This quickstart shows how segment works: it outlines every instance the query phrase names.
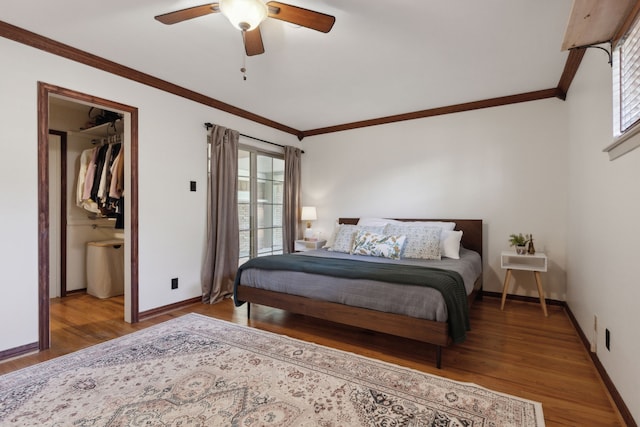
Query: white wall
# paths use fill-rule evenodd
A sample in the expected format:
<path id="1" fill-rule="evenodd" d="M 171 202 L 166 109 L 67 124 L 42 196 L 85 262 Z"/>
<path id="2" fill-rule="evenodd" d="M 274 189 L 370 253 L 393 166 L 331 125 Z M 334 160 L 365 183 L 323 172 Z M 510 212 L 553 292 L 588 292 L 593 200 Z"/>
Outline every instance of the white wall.
<path id="1" fill-rule="evenodd" d="M 303 140 L 303 204 L 318 206 L 318 220 L 314 224 L 314 230 L 322 230 L 326 238 L 338 217 L 382 216 L 386 217 L 483 219 L 484 223 L 485 290 L 499 292 L 502 288 L 505 272 L 500 269 L 500 251 L 509 249 L 508 236 L 512 233 L 533 233 L 537 251 L 545 251 L 550 257 L 550 271 L 542 277 L 548 297 L 560 300 L 565 299 L 565 234 L 567 211 L 567 149 L 566 104 L 556 99 L 545 100 L 397 123 L 314 137 Z M 537 296 L 533 274 L 525 272 L 514 272 L 515 280 L 512 284 L 512 292 L 524 295 Z"/>
<path id="2" fill-rule="evenodd" d="M 139 270 L 140 310 L 143 311 L 200 296 L 200 274 L 206 225 L 206 132 L 202 123 L 212 122 L 272 141 L 292 145 L 299 143 L 294 137 L 155 89 L 1 38 L 0 49 L 3 58 L 0 74 L 0 166 L 3 178 L 0 182 L 0 217 L 2 221 L 2 235 L 0 249 L 0 291 L 4 297 L 0 299 L 0 352 L 38 341 L 38 303 L 37 94 L 37 82 L 41 81 L 139 108 Z M 180 279 L 179 290 L 170 290 L 170 280 L 173 276 Z M 191 179 L 198 183 L 198 192 L 188 191 Z"/>
<path id="3" fill-rule="evenodd" d="M 568 287 L 567 302 L 586 335 L 593 340 L 594 316 L 598 316 L 597 355 L 625 401 L 635 420 L 640 420 L 640 366 L 637 362 L 640 347 L 638 328 L 640 313 L 637 306 L 640 299 L 638 248 L 637 241 L 640 235 L 640 202 L 638 187 L 640 180 L 640 150 L 635 150 L 611 162 L 602 150 L 612 142 L 612 114 L 611 69 L 602 53 L 595 50 L 588 50 L 572 85 L 568 97 L 570 125 L 569 200 L 567 242 Z M 610 351 L 605 349 L 605 328 L 611 331 Z"/>

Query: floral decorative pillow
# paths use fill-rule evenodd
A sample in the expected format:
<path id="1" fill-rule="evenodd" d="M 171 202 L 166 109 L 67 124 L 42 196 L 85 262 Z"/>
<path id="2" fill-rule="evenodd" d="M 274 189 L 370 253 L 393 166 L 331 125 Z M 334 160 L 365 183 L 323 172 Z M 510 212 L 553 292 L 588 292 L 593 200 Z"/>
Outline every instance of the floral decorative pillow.
<path id="1" fill-rule="evenodd" d="M 335 239 L 332 245 L 328 250 L 331 251 L 347 253 L 351 252 L 353 246 L 355 234 L 359 231 L 370 231 L 376 233 L 382 233 L 385 227 L 375 226 L 360 226 L 348 224 L 341 224 L 336 234 Z"/>
<path id="2" fill-rule="evenodd" d="M 412 224 L 388 224 L 384 232 L 394 235 L 406 235 L 405 247 L 402 256 L 403 258 L 426 259 L 441 259 L 440 246 L 440 235 L 443 228 L 425 226 L 414 223 Z"/>
<path id="3" fill-rule="evenodd" d="M 382 257 L 393 259 L 400 259 L 402 250 L 407 236 L 384 235 L 365 231 L 358 231 L 355 236 L 353 245 L 352 254 L 359 255 Z"/>

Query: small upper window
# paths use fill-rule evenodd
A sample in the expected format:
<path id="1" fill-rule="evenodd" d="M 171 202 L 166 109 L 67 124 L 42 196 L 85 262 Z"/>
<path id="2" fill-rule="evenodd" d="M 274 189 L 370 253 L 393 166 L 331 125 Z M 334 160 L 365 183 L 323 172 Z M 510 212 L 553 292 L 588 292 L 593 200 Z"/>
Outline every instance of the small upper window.
<path id="1" fill-rule="evenodd" d="M 613 53 L 613 94 L 614 118 L 613 116 L 614 127 L 613 131 L 615 137 L 619 137 L 636 125 L 640 120 L 640 24 L 637 20 L 630 29 L 626 37 L 619 42 Z"/>

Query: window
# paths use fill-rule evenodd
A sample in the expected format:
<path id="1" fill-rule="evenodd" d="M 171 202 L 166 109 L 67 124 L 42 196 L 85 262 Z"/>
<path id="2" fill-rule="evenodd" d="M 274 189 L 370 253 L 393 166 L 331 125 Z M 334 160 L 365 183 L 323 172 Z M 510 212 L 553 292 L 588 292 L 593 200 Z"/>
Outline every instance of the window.
<path id="1" fill-rule="evenodd" d="M 628 130 L 640 120 L 640 25 L 636 22 L 625 39 L 619 43 L 613 55 L 614 121 L 614 136 L 619 136 Z"/>
<path id="2" fill-rule="evenodd" d="M 613 130 L 614 142 L 603 150 L 609 154 L 610 161 L 640 146 L 640 140 L 632 137 L 640 132 L 640 26 L 637 19 L 627 32 L 625 37 L 619 41 L 612 54 L 613 112 Z"/>
<path id="3" fill-rule="evenodd" d="M 243 147 L 238 150 L 238 194 L 239 236 L 240 246 L 239 265 L 254 257 L 283 253 L 283 201 L 284 179 L 284 160 L 282 156 L 261 152 L 249 147 Z"/>

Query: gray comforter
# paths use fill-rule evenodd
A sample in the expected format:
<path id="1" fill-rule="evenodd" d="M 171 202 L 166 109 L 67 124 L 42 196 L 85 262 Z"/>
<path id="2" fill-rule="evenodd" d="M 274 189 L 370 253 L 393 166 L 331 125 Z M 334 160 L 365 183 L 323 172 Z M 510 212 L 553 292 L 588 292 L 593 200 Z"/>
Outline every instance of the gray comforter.
<path id="1" fill-rule="evenodd" d="M 277 271 L 249 269 L 243 271 L 240 281 L 241 285 L 274 291 L 381 311 L 405 315 L 413 317 L 444 322 L 448 319 L 447 308 L 442 296 L 437 290 L 423 286 L 394 284 L 370 280 L 340 278 L 294 271 Z M 445 258 L 441 260 L 417 260 L 411 259 L 393 260 L 375 257 L 352 255 L 324 250 L 319 250 L 300 253 L 296 256 L 308 256 L 357 259 L 362 261 L 426 266 L 451 270 L 460 274 L 463 279 L 467 295 L 471 293 L 476 280 L 482 272 L 481 258 L 476 252 L 460 248 L 460 260 Z"/>

